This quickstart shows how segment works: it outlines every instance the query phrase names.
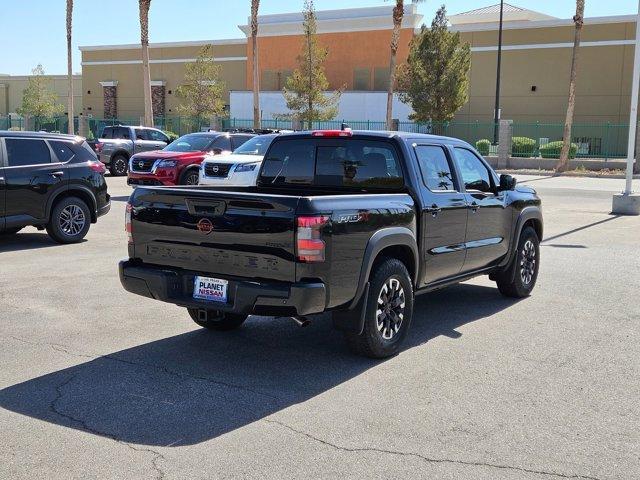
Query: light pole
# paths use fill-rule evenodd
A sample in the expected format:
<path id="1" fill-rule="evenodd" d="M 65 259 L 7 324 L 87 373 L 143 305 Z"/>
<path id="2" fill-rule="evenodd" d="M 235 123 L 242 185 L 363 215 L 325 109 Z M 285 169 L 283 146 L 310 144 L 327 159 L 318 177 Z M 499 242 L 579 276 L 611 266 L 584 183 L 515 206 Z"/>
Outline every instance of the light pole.
<path id="1" fill-rule="evenodd" d="M 633 75 L 631 97 L 629 131 L 625 190 L 620 194 L 614 195 L 612 213 L 617 214 L 636 215 L 640 215 L 640 194 L 633 193 L 632 189 L 634 154 L 638 117 L 638 104 L 640 84 L 640 0 L 639 1 L 638 10 L 638 14 L 636 18 L 636 28 L 635 47 Z M 638 155 L 638 161 L 640 161 L 640 155 Z"/>
<path id="2" fill-rule="evenodd" d="M 502 47 L 503 27 L 504 0 L 501 0 L 500 7 L 499 33 L 498 44 L 497 68 L 496 85 L 495 105 L 494 114 L 494 145 L 497 145 L 498 141 L 498 125 L 500 118 L 500 110 L 501 66 Z"/>

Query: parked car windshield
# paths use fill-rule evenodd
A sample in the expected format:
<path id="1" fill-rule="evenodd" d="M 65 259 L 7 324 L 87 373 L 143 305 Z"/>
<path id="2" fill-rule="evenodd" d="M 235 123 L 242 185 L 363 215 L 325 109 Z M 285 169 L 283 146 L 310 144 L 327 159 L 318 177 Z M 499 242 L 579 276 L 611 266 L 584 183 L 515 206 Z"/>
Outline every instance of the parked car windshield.
<path id="1" fill-rule="evenodd" d="M 233 154 L 242 155 L 259 155 L 264 156 L 269 146 L 273 140 L 277 135 L 273 134 L 271 135 L 260 135 L 252 138 L 233 151 Z"/>
<path id="2" fill-rule="evenodd" d="M 217 136 L 211 135 L 188 134 L 177 139 L 165 147 L 163 150 L 167 151 L 176 152 L 205 151 L 216 137 Z"/>

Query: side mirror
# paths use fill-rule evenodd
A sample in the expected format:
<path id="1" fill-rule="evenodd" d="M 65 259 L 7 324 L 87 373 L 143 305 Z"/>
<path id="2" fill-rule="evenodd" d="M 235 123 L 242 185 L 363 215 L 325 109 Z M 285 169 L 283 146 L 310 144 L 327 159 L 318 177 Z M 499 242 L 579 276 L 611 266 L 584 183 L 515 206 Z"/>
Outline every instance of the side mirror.
<path id="1" fill-rule="evenodd" d="M 210 152 L 211 154 L 215 155 L 219 155 L 224 151 L 220 148 L 213 148 Z"/>
<path id="2" fill-rule="evenodd" d="M 517 184 L 517 179 L 510 175 L 504 174 L 500 174 L 500 183 L 498 191 L 509 191 L 514 190 Z"/>

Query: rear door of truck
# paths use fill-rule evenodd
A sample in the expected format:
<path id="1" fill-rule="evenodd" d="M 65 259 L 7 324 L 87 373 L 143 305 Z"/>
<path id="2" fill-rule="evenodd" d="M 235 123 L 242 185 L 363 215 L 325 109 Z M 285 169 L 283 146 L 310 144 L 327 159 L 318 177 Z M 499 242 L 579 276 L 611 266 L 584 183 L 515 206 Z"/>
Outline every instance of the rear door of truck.
<path id="1" fill-rule="evenodd" d="M 178 268 L 205 274 L 209 277 L 295 282 L 295 215 L 300 196 L 258 194 L 250 191 L 224 190 L 200 187 L 196 188 L 138 188 L 130 198 L 131 227 L 134 243 L 130 245 L 130 256 L 147 264 Z"/>

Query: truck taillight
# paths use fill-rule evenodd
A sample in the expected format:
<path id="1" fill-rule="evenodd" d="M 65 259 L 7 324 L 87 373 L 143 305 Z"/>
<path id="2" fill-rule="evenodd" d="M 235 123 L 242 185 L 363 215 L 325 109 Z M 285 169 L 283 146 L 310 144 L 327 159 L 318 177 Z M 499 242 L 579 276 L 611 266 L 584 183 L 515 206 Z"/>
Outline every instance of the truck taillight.
<path id="1" fill-rule="evenodd" d="M 297 257 L 298 261 L 307 263 L 322 262 L 325 260 L 325 242 L 321 239 L 322 234 L 321 230 L 329 221 L 329 216 L 301 216 L 297 218 L 297 232 L 296 236 L 297 252 Z"/>
<path id="2" fill-rule="evenodd" d="M 125 213 L 125 230 L 127 234 L 127 237 L 128 243 L 133 243 L 132 230 L 132 205 L 129 203 L 127 203 Z"/>

